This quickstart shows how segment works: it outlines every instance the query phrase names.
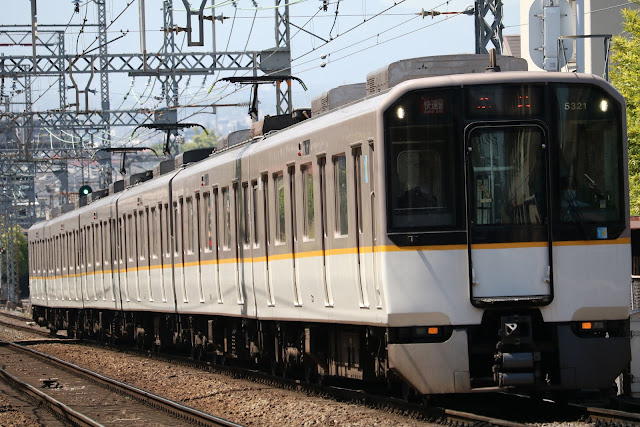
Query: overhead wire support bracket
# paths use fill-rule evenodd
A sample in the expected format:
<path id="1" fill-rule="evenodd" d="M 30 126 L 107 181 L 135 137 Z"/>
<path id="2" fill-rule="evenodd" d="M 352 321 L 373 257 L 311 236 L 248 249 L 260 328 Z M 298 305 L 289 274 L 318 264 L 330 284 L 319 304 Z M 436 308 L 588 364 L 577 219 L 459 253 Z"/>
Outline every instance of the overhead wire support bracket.
<path id="1" fill-rule="evenodd" d="M 207 0 L 202 0 L 199 8 L 197 11 L 191 10 L 188 0 L 182 0 L 184 5 L 187 10 L 187 35 L 188 33 L 187 42 L 188 46 L 204 46 L 204 36 L 203 11 Z M 192 37 L 193 28 L 191 18 L 195 15 L 198 19 L 198 38 L 195 42 Z"/>
<path id="2" fill-rule="evenodd" d="M 110 147 L 106 148 L 102 148 L 96 151 L 103 151 L 111 153 L 122 154 L 122 159 L 121 166 L 119 171 L 122 175 L 126 175 L 126 154 L 129 153 L 149 150 L 153 152 L 156 157 L 158 157 L 157 152 L 153 148 L 147 147 Z"/>
<path id="3" fill-rule="evenodd" d="M 164 148 L 162 153 L 169 155 L 170 153 L 170 137 L 173 131 L 176 131 L 180 129 L 192 127 L 198 127 L 202 128 L 205 134 L 208 135 L 208 131 L 203 125 L 196 123 L 168 123 L 164 124 L 158 123 L 151 124 L 143 124 L 136 127 L 131 134 L 132 139 L 136 131 L 140 128 L 144 128 L 163 131 L 167 131 L 167 136 Z"/>

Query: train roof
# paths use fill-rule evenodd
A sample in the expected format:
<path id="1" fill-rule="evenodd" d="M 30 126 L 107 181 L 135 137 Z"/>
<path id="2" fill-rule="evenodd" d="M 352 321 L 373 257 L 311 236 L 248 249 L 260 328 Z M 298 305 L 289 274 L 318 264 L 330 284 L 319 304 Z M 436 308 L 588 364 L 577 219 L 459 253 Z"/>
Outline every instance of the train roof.
<path id="1" fill-rule="evenodd" d="M 620 102 L 624 104 L 624 97 L 603 79 L 591 74 L 552 72 L 502 71 L 495 72 L 436 75 L 421 77 L 415 71 L 408 80 L 400 80 L 389 88 L 342 105 L 285 128 L 215 152 L 203 161 L 188 164 L 174 171 L 155 177 L 142 185 L 137 185 L 127 188 L 123 192 L 104 197 L 87 205 L 99 208 L 120 198 L 124 200 L 144 193 L 158 186 L 166 185 L 170 180 L 179 175 L 179 180 L 208 170 L 212 164 L 224 163 L 248 154 L 260 153 L 286 141 L 305 138 L 309 133 L 336 125 L 369 114 L 381 114 L 399 97 L 406 93 L 417 90 L 441 87 L 461 87 L 469 85 L 477 85 L 503 83 L 508 84 L 535 83 L 573 83 L 577 82 L 590 83 L 605 88 Z M 50 221 L 63 221 L 67 218 L 77 216 L 79 209 L 65 213 Z"/>

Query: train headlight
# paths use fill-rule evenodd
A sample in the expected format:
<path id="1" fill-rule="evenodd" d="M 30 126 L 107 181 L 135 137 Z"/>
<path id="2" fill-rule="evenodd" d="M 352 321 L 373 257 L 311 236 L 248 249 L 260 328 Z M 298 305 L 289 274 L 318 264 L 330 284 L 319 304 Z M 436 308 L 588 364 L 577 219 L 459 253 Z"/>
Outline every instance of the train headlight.
<path id="1" fill-rule="evenodd" d="M 400 119 L 404 119 L 405 115 L 405 111 L 403 107 L 398 107 L 397 112 L 397 117 Z"/>
<path id="2" fill-rule="evenodd" d="M 599 105 L 602 112 L 607 112 L 608 108 L 609 108 L 609 104 L 607 100 L 603 99 L 602 101 L 601 99 L 600 105 Z"/>

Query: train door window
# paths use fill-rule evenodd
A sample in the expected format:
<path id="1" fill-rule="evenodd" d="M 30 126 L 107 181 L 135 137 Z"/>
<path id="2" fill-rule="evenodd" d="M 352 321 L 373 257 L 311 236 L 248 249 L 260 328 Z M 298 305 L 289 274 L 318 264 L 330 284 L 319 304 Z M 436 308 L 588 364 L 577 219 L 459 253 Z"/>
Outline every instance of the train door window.
<path id="1" fill-rule="evenodd" d="M 100 261 L 101 269 L 102 299 L 106 300 L 105 278 L 104 274 L 107 269 L 105 266 L 105 262 L 106 258 L 105 254 L 107 250 L 108 246 L 107 240 L 105 235 L 107 230 L 106 222 L 100 222 L 100 233 L 99 237 L 100 243 Z"/>
<path id="2" fill-rule="evenodd" d="M 73 235 L 74 260 L 75 268 L 76 282 L 75 293 L 75 297 L 76 301 L 81 300 L 81 290 L 79 291 L 78 289 L 80 285 L 80 272 L 81 274 L 80 267 L 81 260 L 80 255 L 81 248 L 80 235 L 79 237 L 80 231 L 78 230 L 74 230 Z"/>
<path id="3" fill-rule="evenodd" d="M 186 200 L 187 234 L 186 248 L 185 249 L 187 254 L 194 254 L 194 235 L 195 231 L 194 222 L 194 217 L 193 198 L 189 197 Z"/>
<path id="4" fill-rule="evenodd" d="M 215 241 L 214 245 L 215 253 L 215 258 L 217 262 L 216 267 L 216 281 L 217 301 L 219 304 L 223 303 L 222 292 L 220 278 L 219 258 L 220 242 L 219 223 L 220 215 L 219 206 L 218 189 L 214 187 L 213 192 L 213 222 Z"/>
<path id="5" fill-rule="evenodd" d="M 209 192 L 202 194 L 203 200 L 203 210 L 204 240 L 204 252 L 212 252 L 213 248 L 213 244 L 211 212 L 211 197 Z"/>
<path id="6" fill-rule="evenodd" d="M 283 173 L 280 172 L 274 175 L 275 202 L 276 220 L 276 228 L 275 233 L 276 243 L 286 243 L 286 232 L 285 209 L 285 195 Z"/>
<path id="7" fill-rule="evenodd" d="M 246 182 L 242 184 L 242 199 L 243 221 L 243 238 L 244 246 L 248 247 L 250 243 L 250 218 L 249 195 L 249 190 L 248 183 Z"/>
<path id="8" fill-rule="evenodd" d="M 344 236 L 348 235 L 348 217 L 347 194 L 347 181 L 346 156 L 343 154 L 333 158 L 334 172 L 335 198 L 335 209 L 336 227 L 335 231 L 337 235 Z"/>
<path id="9" fill-rule="evenodd" d="M 168 247 L 167 240 L 168 237 L 167 230 L 165 227 L 166 219 L 164 218 L 168 217 L 167 213 L 166 204 L 163 208 L 162 202 L 158 206 L 158 247 L 157 252 L 160 259 L 161 275 L 161 281 L 162 301 L 166 302 L 165 278 L 164 271 L 165 262 L 164 258 L 167 251 L 164 246 Z"/>
<path id="10" fill-rule="evenodd" d="M 263 202 L 264 220 L 265 228 L 264 232 L 265 240 L 265 245 L 267 248 L 270 244 L 270 221 L 268 205 L 269 194 L 268 193 L 268 183 L 269 181 L 267 173 L 262 176 L 263 194 Z"/>
<path id="11" fill-rule="evenodd" d="M 229 190 L 229 186 L 222 189 L 223 228 L 223 239 L 222 244 L 223 250 L 229 250 L 231 245 L 231 208 Z"/>
<path id="12" fill-rule="evenodd" d="M 139 260 L 143 262 L 146 258 L 147 250 L 147 241 L 148 237 L 147 230 L 147 223 L 146 218 L 145 211 L 141 210 L 138 215 L 138 223 L 139 223 L 138 227 L 139 235 L 138 239 L 139 243 Z"/>
<path id="13" fill-rule="evenodd" d="M 174 256 L 177 257 L 179 256 L 180 237 L 182 228 L 180 224 L 181 224 L 179 214 L 178 202 L 173 202 L 173 213 L 174 235 L 173 243 L 174 245 Z"/>
<path id="14" fill-rule="evenodd" d="M 356 217 L 357 223 L 358 233 L 362 233 L 362 185 L 361 178 L 362 174 L 361 167 L 362 150 L 361 147 L 353 148 L 354 168 L 354 182 L 356 197 Z"/>
<path id="15" fill-rule="evenodd" d="M 292 237 L 292 241 L 297 241 L 297 228 L 296 205 L 296 200 L 295 177 L 295 166 L 288 167 L 289 181 L 289 187 L 290 203 L 291 215 Z"/>
<path id="16" fill-rule="evenodd" d="M 128 214 L 127 219 L 127 229 L 126 227 L 127 235 L 127 239 L 126 245 L 128 250 L 127 254 L 129 263 L 134 261 L 134 239 L 133 216 Z"/>
<path id="17" fill-rule="evenodd" d="M 71 284 L 74 282 L 75 272 L 74 262 L 75 258 L 75 254 L 73 242 L 74 237 L 72 232 L 68 232 L 66 236 L 66 240 L 67 244 L 65 249 L 67 253 L 67 264 L 68 268 L 67 270 L 68 278 L 68 282 L 67 295 L 69 300 L 71 300 Z"/>
<path id="18" fill-rule="evenodd" d="M 303 216 L 304 226 L 303 235 L 305 239 L 312 240 L 315 238 L 315 228 L 314 205 L 313 174 L 312 164 L 302 165 L 302 178 L 303 200 Z"/>
<path id="19" fill-rule="evenodd" d="M 203 227 L 202 225 L 202 221 L 200 216 L 202 211 L 201 204 L 201 197 L 199 193 L 196 193 L 195 195 L 194 226 L 194 251 L 199 254 L 202 246 L 201 242 L 202 240 L 201 235 Z M 200 258 L 197 259 L 200 260 Z"/>
<path id="20" fill-rule="evenodd" d="M 95 255 L 95 270 L 101 269 L 102 265 L 102 260 L 103 242 L 101 237 L 102 235 L 102 225 L 103 224 L 99 223 L 95 225 L 94 234 L 95 250 L 96 248 Z"/>
<path id="21" fill-rule="evenodd" d="M 159 251 L 158 250 L 159 245 L 158 244 L 159 240 L 158 225 L 158 212 L 156 207 L 151 207 L 150 212 L 150 229 L 151 247 L 151 251 L 150 251 L 152 259 L 157 259 Z"/>
<path id="22" fill-rule="evenodd" d="M 101 239 L 103 243 L 102 260 L 103 270 L 107 271 L 110 265 L 109 256 L 110 252 L 109 229 L 109 223 L 105 221 L 102 223 L 101 230 Z"/>
<path id="23" fill-rule="evenodd" d="M 258 204 L 258 182 L 259 181 L 255 180 L 251 182 L 252 192 L 252 219 L 253 225 L 252 229 L 253 235 L 253 244 L 255 248 L 259 247 L 258 228 L 258 208 L 257 210 Z"/>
<path id="24" fill-rule="evenodd" d="M 94 225 L 92 224 L 86 228 L 87 233 L 86 234 L 86 248 L 87 268 L 92 268 L 94 263 L 94 250 L 95 246 L 94 229 Z"/>
<path id="25" fill-rule="evenodd" d="M 164 204 L 164 225 L 165 247 L 165 256 L 170 259 L 171 256 L 171 213 L 170 209 L 169 204 Z"/>
<path id="26" fill-rule="evenodd" d="M 54 239 L 54 261 L 55 265 L 54 272 L 54 278 L 57 279 L 61 276 L 59 256 L 60 256 L 59 239 L 58 235 Z M 55 288 L 55 299 L 57 300 L 59 299 L 57 285 Z"/>
<path id="27" fill-rule="evenodd" d="M 158 258 L 162 258 L 163 255 L 164 241 L 166 238 L 163 219 L 164 219 L 164 215 L 163 206 L 160 202 L 157 207 L 156 212 L 156 219 L 157 217 L 156 226 L 156 236 L 157 234 L 156 241 L 156 248 L 155 252 Z"/>

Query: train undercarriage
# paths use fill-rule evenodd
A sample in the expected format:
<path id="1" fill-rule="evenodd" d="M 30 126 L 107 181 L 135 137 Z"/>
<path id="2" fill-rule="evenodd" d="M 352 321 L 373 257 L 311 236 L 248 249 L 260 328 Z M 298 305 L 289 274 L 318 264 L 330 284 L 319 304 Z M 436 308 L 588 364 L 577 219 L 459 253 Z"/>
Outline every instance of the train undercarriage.
<path id="1" fill-rule="evenodd" d="M 579 330 L 575 324 L 544 323 L 538 310 L 511 312 L 487 310 L 480 325 L 442 328 L 437 336 L 421 335 L 423 328 L 393 328 L 296 322 L 271 321 L 215 316 L 97 310 L 75 310 L 34 307 L 34 318 L 40 325 L 49 327 L 52 331 L 66 330 L 69 337 L 90 339 L 105 343 L 134 346 L 141 350 L 181 354 L 218 365 L 240 365 L 291 378 L 320 383 L 335 381 L 361 383 L 372 389 L 389 391 L 406 399 L 411 396 L 488 391 L 511 391 L 554 394 L 583 389 L 609 389 L 614 379 L 629 363 L 629 326 L 627 320 L 599 322 L 589 330 Z M 464 361 L 456 367 L 455 358 Z"/>

